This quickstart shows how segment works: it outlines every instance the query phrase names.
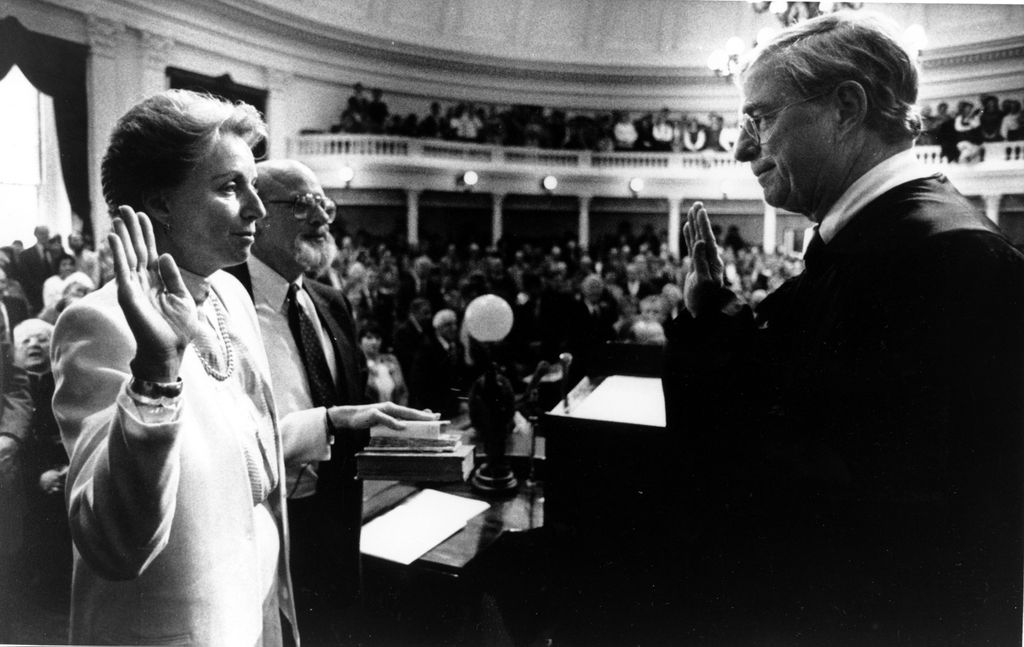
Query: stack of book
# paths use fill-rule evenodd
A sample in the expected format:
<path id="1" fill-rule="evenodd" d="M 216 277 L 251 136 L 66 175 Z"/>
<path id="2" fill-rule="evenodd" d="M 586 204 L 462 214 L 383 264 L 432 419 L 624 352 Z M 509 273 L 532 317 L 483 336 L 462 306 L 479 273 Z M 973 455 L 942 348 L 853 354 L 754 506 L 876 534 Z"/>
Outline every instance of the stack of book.
<path id="1" fill-rule="evenodd" d="M 407 423 L 407 428 L 399 431 L 380 426 L 371 429 L 370 440 L 365 450 L 356 454 L 357 476 L 364 480 L 390 480 L 424 482 L 453 482 L 466 480 L 474 467 L 474 446 L 462 444 L 460 434 L 443 432 L 446 426 L 443 421 L 427 423 Z"/>

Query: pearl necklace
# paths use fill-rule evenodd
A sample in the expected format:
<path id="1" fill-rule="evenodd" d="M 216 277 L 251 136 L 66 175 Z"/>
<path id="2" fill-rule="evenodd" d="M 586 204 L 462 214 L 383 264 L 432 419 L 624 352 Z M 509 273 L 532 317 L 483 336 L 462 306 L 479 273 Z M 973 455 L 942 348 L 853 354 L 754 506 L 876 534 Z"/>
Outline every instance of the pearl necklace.
<path id="1" fill-rule="evenodd" d="M 220 353 L 218 346 L 223 345 L 225 351 L 226 369 L 221 371 L 210 363 L 199 348 L 197 344 L 193 343 L 193 347 L 206 373 L 218 381 L 225 381 L 234 373 L 235 361 L 232 342 L 228 334 L 226 322 L 226 316 L 215 293 L 211 290 L 208 296 L 215 310 L 218 336 L 216 341 L 221 342 L 211 349 L 211 353 Z"/>

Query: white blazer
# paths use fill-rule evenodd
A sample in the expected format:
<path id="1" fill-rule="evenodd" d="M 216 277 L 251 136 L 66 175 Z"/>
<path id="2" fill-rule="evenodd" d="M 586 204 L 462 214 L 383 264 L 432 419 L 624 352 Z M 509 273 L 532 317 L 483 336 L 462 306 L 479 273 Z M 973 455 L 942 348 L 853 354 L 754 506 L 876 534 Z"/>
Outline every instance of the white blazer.
<path id="1" fill-rule="evenodd" d="M 116 299 L 116 280 L 72 305 L 58 320 L 51 347 L 56 385 L 53 405 L 70 460 L 66 496 L 75 548 L 71 627 L 72 643 L 241 645 L 280 643 L 278 605 L 264 604 L 257 538 L 258 522 L 237 429 L 246 417 L 228 404 L 243 391 L 236 380 L 217 381 L 207 375 L 194 351 L 187 349 L 180 369 L 183 391 L 180 413 L 170 422 L 153 425 L 140 420 L 126 391 L 136 344 Z M 210 284 L 227 310 L 229 327 L 248 350 L 269 385 L 269 370 L 253 305 L 240 282 L 222 271 L 210 276 Z M 267 501 L 280 539 L 277 570 L 279 610 L 296 624 L 287 555 L 288 541 L 283 488 L 279 484 Z M 276 451 L 278 471 L 284 484 L 284 455 Z M 280 447 L 280 433 L 275 422 L 276 446 Z"/>

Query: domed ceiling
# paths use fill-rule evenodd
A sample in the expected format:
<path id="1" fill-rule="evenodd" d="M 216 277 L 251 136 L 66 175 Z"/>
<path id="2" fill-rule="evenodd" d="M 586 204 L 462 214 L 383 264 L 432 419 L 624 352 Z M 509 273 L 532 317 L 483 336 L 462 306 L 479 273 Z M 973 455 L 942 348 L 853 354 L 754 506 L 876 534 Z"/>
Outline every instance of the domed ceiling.
<path id="1" fill-rule="evenodd" d="M 521 67 L 544 70 L 548 65 L 615 68 L 662 68 L 704 70 L 708 55 L 734 34 L 749 42 L 760 28 L 779 24 L 770 12 L 756 13 L 747 0 L 249 0 L 243 6 L 268 16 L 284 17 L 293 25 L 317 25 L 324 35 L 359 45 L 461 62 L 487 64 L 512 59 Z M 1005 2 L 988 4 L 864 2 L 865 8 L 887 14 L 905 26 L 916 23 L 926 28 L 929 48 L 944 48 L 1022 34 L 1024 16 L 1019 5 Z M 243 5 L 239 0 L 221 0 L 226 4 Z"/>

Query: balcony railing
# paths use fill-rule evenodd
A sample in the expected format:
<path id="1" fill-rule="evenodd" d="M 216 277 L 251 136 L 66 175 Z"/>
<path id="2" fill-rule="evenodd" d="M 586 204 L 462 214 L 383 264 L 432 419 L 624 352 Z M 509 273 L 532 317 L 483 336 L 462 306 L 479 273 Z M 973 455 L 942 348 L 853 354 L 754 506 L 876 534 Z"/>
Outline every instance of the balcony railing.
<path id="1" fill-rule="evenodd" d="M 639 152 L 596 152 L 496 146 L 431 139 L 420 139 L 390 136 L 341 134 L 325 135 L 301 135 L 290 142 L 289 155 L 302 158 L 317 157 L 400 158 L 412 160 L 471 163 L 484 165 L 546 167 L 562 169 L 656 172 L 660 171 L 725 169 L 744 166 L 729 153 L 706 151 L 695 153 Z M 1024 141 L 985 143 L 977 165 L 999 165 L 1024 166 Z M 918 146 L 915 150 L 919 159 L 925 164 L 937 166 L 947 165 L 938 146 Z"/>

